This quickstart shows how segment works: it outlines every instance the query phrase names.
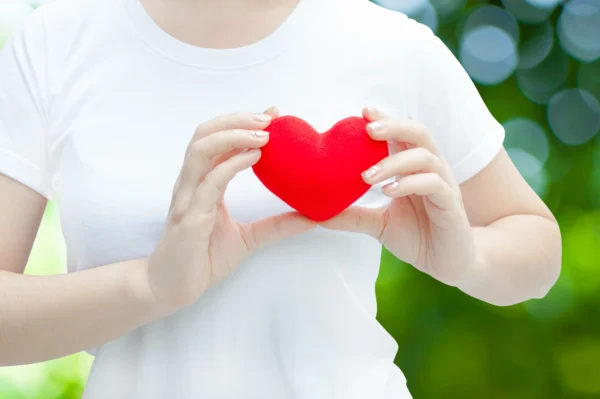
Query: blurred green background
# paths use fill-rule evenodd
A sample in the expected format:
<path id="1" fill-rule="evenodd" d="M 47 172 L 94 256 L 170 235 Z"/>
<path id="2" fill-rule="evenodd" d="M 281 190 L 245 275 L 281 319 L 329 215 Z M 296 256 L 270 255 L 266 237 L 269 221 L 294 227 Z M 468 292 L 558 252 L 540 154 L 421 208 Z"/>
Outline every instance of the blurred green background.
<path id="1" fill-rule="evenodd" d="M 396 361 L 407 377 L 409 387 L 415 399 L 458 398 L 497 399 L 600 398 L 600 142 L 597 138 L 600 124 L 600 0 L 508 0 L 491 2 L 458 0 L 378 0 L 381 6 L 404 13 L 429 26 L 454 52 L 477 85 L 488 106 L 507 131 L 505 145 L 520 171 L 557 216 L 562 229 L 564 247 L 563 270 L 558 283 L 545 298 L 510 307 L 493 307 L 436 282 L 384 252 L 377 288 L 379 308 L 378 318 L 398 342 L 400 348 Z M 24 366 L 0 368 L 0 398 L 80 399 L 93 357 L 84 352 L 60 359 Z M 26 272 L 33 274 L 50 274 L 66 272 L 65 248 L 55 204 L 49 202 Z M 0 47 L 28 13 L 40 3 L 23 0 L 0 0 Z"/>

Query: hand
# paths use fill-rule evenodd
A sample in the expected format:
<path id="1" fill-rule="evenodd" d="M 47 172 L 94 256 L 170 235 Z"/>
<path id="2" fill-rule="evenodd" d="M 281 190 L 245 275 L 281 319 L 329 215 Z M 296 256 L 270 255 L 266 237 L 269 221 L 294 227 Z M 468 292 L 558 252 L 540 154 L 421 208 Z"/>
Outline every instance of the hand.
<path id="1" fill-rule="evenodd" d="M 148 260 L 146 275 L 150 290 L 158 303 L 178 308 L 192 303 L 214 283 L 226 277 L 250 252 L 275 241 L 310 229 L 317 224 L 294 211 L 274 216 L 251 223 L 241 224 L 233 220 L 224 205 L 223 196 L 228 183 L 241 171 L 250 167 L 260 159 L 260 148 L 268 142 L 268 133 L 263 130 L 278 113 L 276 109 L 271 108 L 260 115 L 265 119 L 257 119 L 255 115 L 244 113 L 222 116 L 204 123 L 198 127 L 187 149 L 181 172 L 175 184 L 165 229 L 155 251 Z"/>
<path id="2" fill-rule="evenodd" d="M 463 205 L 460 188 L 454 178 L 449 164 L 443 159 L 431 134 L 420 124 L 414 121 L 394 119 L 373 108 L 364 108 L 363 115 L 370 123 L 366 129 L 373 140 L 387 140 L 391 155 L 363 174 L 363 179 L 370 185 L 395 177 L 395 181 L 384 186 L 382 191 L 392 199 L 388 206 L 377 209 L 352 206 L 333 218 L 320 224 L 325 228 L 366 233 L 375 238 L 398 258 L 439 280 L 447 284 L 454 285 L 473 267 L 476 257 L 473 233 Z"/>

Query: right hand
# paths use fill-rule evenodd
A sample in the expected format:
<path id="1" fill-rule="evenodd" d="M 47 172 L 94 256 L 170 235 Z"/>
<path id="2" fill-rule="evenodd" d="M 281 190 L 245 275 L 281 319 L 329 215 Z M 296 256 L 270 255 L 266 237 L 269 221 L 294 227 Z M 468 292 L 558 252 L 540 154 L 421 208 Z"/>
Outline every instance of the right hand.
<path id="1" fill-rule="evenodd" d="M 311 229 L 317 224 L 296 212 L 283 213 L 250 223 L 239 223 L 232 219 L 223 202 L 225 188 L 237 173 L 250 167 L 260 159 L 260 148 L 268 142 L 268 136 L 254 136 L 253 131 L 262 132 L 278 114 L 277 109 L 272 107 L 260 115 L 268 115 L 267 119 L 262 121 L 250 113 L 239 113 L 221 116 L 200 125 L 188 146 L 182 168 L 174 187 L 166 225 L 160 240 L 153 254 L 149 257 L 145 274 L 154 300 L 162 305 L 177 308 L 191 304 L 213 284 L 224 278 L 253 251 L 270 243 Z"/>

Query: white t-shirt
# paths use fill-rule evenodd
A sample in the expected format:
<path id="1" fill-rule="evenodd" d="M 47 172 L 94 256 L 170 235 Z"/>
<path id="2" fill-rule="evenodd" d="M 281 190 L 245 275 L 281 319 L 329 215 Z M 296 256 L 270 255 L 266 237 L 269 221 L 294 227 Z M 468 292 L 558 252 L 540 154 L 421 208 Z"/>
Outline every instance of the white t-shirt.
<path id="1" fill-rule="evenodd" d="M 198 124 L 221 114 L 237 111 L 259 112 L 275 104 L 284 115 L 293 113 L 323 132 L 344 117 L 360 115 L 363 106 L 374 105 L 395 116 L 420 120 L 430 129 L 460 183 L 484 168 L 500 150 L 505 131 L 488 111 L 467 74 L 443 43 L 424 25 L 364 0 L 303 0 L 277 30 L 255 44 L 234 49 L 199 48 L 180 42 L 159 28 L 137 0 L 56 0 L 36 9 L 0 51 L 0 171 L 53 200 L 56 193 L 70 272 L 151 255 L 166 221 L 172 191 L 188 143 Z M 403 375 L 393 362 L 398 346 L 376 319 L 375 286 L 381 255 L 381 244 L 366 235 L 317 229 L 279 242 L 254 253 L 225 280 L 209 289 L 197 302 L 175 314 L 142 327 L 89 352 L 96 355 L 83 399 L 129 398 L 294 399 L 410 399 Z M 244 223 L 291 209 L 269 192 L 249 169 L 234 178 L 224 197 L 232 216 Z M 377 184 L 355 203 L 376 208 L 388 203 Z"/>

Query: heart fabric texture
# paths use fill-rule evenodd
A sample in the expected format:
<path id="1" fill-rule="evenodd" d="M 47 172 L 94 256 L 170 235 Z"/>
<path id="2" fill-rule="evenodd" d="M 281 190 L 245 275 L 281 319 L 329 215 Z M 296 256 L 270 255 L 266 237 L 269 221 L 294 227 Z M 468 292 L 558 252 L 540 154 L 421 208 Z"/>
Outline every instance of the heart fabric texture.
<path id="1" fill-rule="evenodd" d="M 369 190 L 371 186 L 363 181 L 361 173 L 389 155 L 387 142 L 373 140 L 366 131 L 367 120 L 361 117 L 348 117 L 336 123 L 326 133 L 320 133 L 304 120 L 294 116 L 288 115 L 275 118 L 265 130 L 270 133 L 269 141 L 262 149 L 261 159 L 253 166 L 254 173 L 267 189 L 298 212 L 315 221 L 322 221 L 332 218 L 351 205 Z"/>

